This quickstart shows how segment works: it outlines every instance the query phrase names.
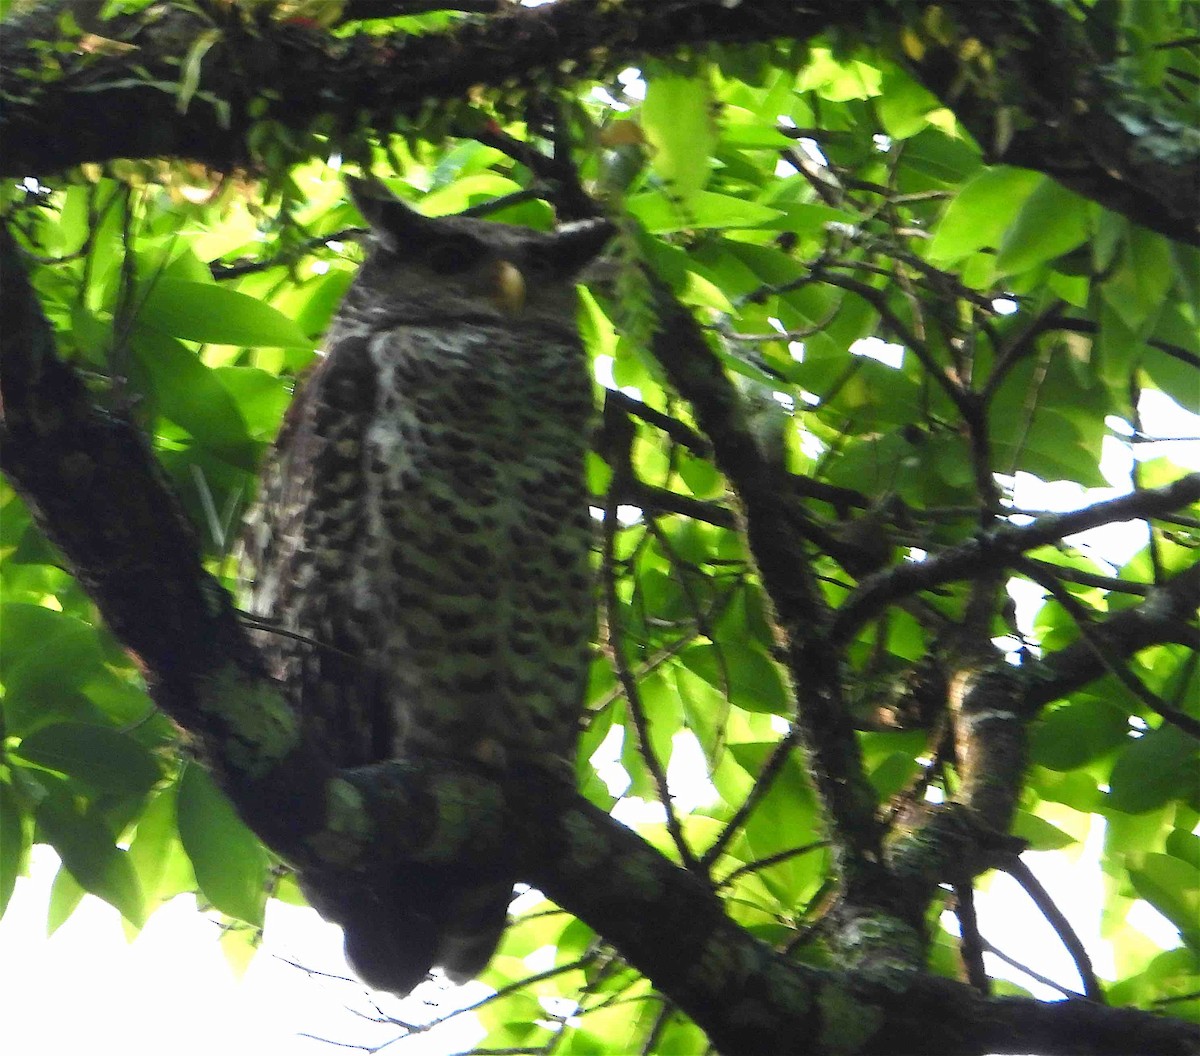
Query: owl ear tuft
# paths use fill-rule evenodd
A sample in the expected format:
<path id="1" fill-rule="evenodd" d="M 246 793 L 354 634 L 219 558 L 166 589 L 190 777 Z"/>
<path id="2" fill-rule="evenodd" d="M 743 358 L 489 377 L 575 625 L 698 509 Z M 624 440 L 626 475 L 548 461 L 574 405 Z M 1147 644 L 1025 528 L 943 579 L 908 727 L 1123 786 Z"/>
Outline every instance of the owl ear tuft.
<path id="1" fill-rule="evenodd" d="M 615 227 L 610 221 L 601 218 L 580 221 L 562 226 L 555 231 L 551 251 L 557 266 L 568 274 L 574 274 L 590 262 L 599 252 L 615 232 Z"/>
<path id="2" fill-rule="evenodd" d="M 403 244 L 420 238 L 427 223 L 426 218 L 395 196 L 379 180 L 347 177 L 346 184 L 350 199 L 367 221 L 376 239 L 388 249 L 394 252 Z"/>

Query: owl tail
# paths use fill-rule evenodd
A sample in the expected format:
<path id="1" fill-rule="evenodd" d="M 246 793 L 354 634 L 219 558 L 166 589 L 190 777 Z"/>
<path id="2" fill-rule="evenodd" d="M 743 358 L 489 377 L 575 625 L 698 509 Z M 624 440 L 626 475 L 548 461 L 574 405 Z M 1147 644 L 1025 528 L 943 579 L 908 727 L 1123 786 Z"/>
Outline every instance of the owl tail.
<path id="1" fill-rule="evenodd" d="M 437 961 L 452 981 L 461 984 L 473 979 L 485 969 L 499 944 L 507 924 L 508 909 L 513 893 L 512 883 L 501 886 L 467 887 L 457 893 L 457 906 L 454 914 L 445 924 L 438 937 Z"/>
<path id="2" fill-rule="evenodd" d="M 382 899 L 359 885 L 334 885 L 301 877 L 301 887 L 309 901 L 324 918 L 343 926 L 346 956 L 357 976 L 370 988 L 404 996 L 425 980 L 431 967 L 441 966 L 452 981 L 463 984 L 483 971 L 494 952 L 505 929 L 512 885 L 465 883 L 460 873 L 444 869 L 414 867 L 397 874 L 390 899 Z"/>

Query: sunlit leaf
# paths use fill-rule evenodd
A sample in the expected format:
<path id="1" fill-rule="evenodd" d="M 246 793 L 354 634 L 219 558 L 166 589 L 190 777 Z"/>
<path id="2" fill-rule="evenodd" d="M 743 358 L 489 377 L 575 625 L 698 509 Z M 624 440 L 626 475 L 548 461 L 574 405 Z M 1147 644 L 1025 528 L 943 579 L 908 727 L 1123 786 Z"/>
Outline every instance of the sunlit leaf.
<path id="1" fill-rule="evenodd" d="M 950 203 L 936 228 L 929 252 L 932 259 L 947 263 L 956 261 L 985 246 L 998 246 L 1004 233 L 1026 200 L 1043 179 L 1040 175 L 1029 170 L 1001 166 L 984 170 L 962 188 Z"/>
<path id="2" fill-rule="evenodd" d="M 1054 259 L 1081 244 L 1088 235 L 1088 207 L 1083 199 L 1049 178 L 1042 177 L 1039 185 L 1032 190 L 1001 242 L 996 260 L 997 275 L 1008 275 L 1027 270 L 1041 263 Z"/>
<path id="3" fill-rule="evenodd" d="M 4 914 L 15 887 L 17 878 L 24 869 L 29 848 L 28 829 L 21 807 L 11 786 L 5 781 L 0 780 L 0 918 Z"/>
<path id="4" fill-rule="evenodd" d="M 96 813 L 81 810 L 63 788 L 55 785 L 38 805 L 35 814 L 39 830 L 61 858 L 64 866 L 83 889 L 102 898 L 116 908 L 133 924 L 140 927 L 144 920 L 142 892 L 126 851 L 116 846 L 113 833 Z"/>
<path id="5" fill-rule="evenodd" d="M 261 301 L 219 284 L 197 282 L 161 276 L 149 286 L 138 313 L 139 324 L 175 338 L 209 343 L 274 347 L 307 346 L 311 343 L 295 322 Z"/>
<path id="6" fill-rule="evenodd" d="M 15 750 L 16 757 L 68 776 L 97 791 L 131 794 L 143 794 L 160 776 L 159 767 L 147 749 L 127 735 L 109 727 L 71 723 L 58 723 L 42 727 L 23 739 Z"/>
<path id="7" fill-rule="evenodd" d="M 204 897 L 229 916 L 261 926 L 266 899 L 267 856 L 260 843 L 235 813 L 227 798 L 219 791 L 203 767 L 190 765 L 185 769 L 179 784 L 177 803 L 179 837 L 194 867 L 197 882 Z"/>
<path id="8" fill-rule="evenodd" d="M 1185 940 L 1194 951 L 1200 951 L 1200 869 L 1171 856 L 1159 854 L 1150 854 L 1143 857 L 1140 867 L 1130 870 L 1130 877 L 1136 891 L 1179 928 Z"/>
<path id="9" fill-rule="evenodd" d="M 684 206 L 706 184 L 710 167 L 710 154 L 716 141 L 707 82 L 703 77 L 690 78 L 654 75 L 650 77 L 641 111 L 642 127 L 652 148 L 651 165 L 669 186 L 673 196 Z"/>

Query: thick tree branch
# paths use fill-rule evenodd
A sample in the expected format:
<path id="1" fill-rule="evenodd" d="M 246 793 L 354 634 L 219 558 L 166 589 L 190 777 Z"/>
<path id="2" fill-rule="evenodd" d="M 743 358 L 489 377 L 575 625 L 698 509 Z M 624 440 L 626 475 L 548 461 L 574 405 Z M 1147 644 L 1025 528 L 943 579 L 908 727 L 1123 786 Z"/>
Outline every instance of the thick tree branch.
<path id="1" fill-rule="evenodd" d="M 155 702 L 194 737 L 206 760 L 239 803 L 250 804 L 247 821 L 282 853 L 304 855 L 291 836 L 324 828 L 323 787 L 333 771 L 317 750 L 300 742 L 298 729 L 280 696 L 267 682 L 228 595 L 201 565 L 196 537 L 142 434 L 130 421 L 95 407 L 76 372 L 57 358 L 51 331 L 30 289 L 10 235 L 0 228 L 0 464 L 50 540 L 57 546 L 115 634 L 139 662 Z M 271 743 L 266 752 L 258 749 L 267 732 Z M 259 752 L 254 767 L 246 763 L 251 752 Z"/>
<path id="2" fill-rule="evenodd" d="M 46 84 L 29 84 L 12 71 L 23 66 L 39 67 L 36 51 L 9 37 L 0 88 L 9 98 L 0 134 L 6 145 L 0 171 L 5 174 L 47 173 L 84 162 L 123 157 L 190 157 L 224 170 L 251 162 L 246 136 L 253 122 L 246 110 L 252 101 L 267 108 L 262 116 L 295 131 L 307 130 L 321 114 L 334 135 L 359 129 L 364 115 L 380 130 L 393 128 L 396 118 L 415 115 L 428 101 L 463 100 L 474 87 L 536 86 L 595 76 L 644 55 L 673 53 L 691 44 L 748 42 L 790 37 L 806 39 L 833 23 L 858 21 L 853 12 L 833 0 L 805 6 L 779 0 L 731 6 L 702 0 L 668 4 L 642 0 L 603 5 L 590 0 L 563 0 L 534 9 L 506 3 L 499 13 L 440 33 L 412 36 L 332 38 L 305 26 L 249 23 L 234 5 L 219 26 L 179 9 L 147 25 L 126 22 L 122 36 L 137 49 L 117 57 L 76 56 L 62 78 Z M 200 83 L 189 99 L 181 96 L 179 63 L 201 33 L 217 37 L 202 58 Z M 43 135 L 47 126 L 56 127 L 55 137 Z"/>
<path id="3" fill-rule="evenodd" d="M 1074 191 L 1172 239 L 1200 246 L 1200 139 L 1123 77 L 1118 67 L 1094 51 L 1083 26 L 1066 7 L 1041 0 L 1015 0 L 1002 4 L 980 3 L 976 0 L 951 0 L 943 5 L 961 34 L 946 42 L 912 22 L 910 27 L 923 37 L 922 54 L 909 60 L 915 75 L 950 108 L 981 144 L 990 161 L 1018 165 L 1046 173 Z M 1001 104 L 996 79 L 959 50 L 964 37 L 980 42 L 1005 86 Z"/>
<path id="4" fill-rule="evenodd" d="M 849 901 L 864 904 L 887 887 L 878 883 L 877 865 L 881 858 L 875 796 L 865 776 L 860 749 L 843 695 L 837 656 L 826 639 L 831 614 L 805 555 L 809 518 L 789 494 L 788 473 L 762 453 L 748 424 L 743 401 L 708 344 L 696 320 L 657 279 L 655 284 L 660 324 L 653 340 L 653 351 L 679 393 L 692 404 L 700 426 L 712 442 L 717 463 L 733 485 L 741 503 L 749 543 L 775 611 L 798 702 L 797 723 L 802 733 L 812 777 L 833 825 L 837 869 Z"/>
<path id="5" fill-rule="evenodd" d="M 418 36 L 332 38 L 309 26 L 248 21 L 236 6 L 206 8 L 223 19 L 217 24 L 181 8 L 144 23 L 134 19 L 95 28 L 135 47 L 124 55 L 68 54 L 63 75 L 46 81 L 21 76 L 20 69 L 40 69 L 41 58 L 30 42 L 55 35 L 54 22 L 30 18 L 7 27 L 0 66 L 0 91 L 7 99 L 0 135 L 6 145 L 0 174 L 45 174 L 89 161 L 170 156 L 193 158 L 223 169 L 249 164 L 250 110 L 295 132 L 311 129 L 323 114 L 323 134 L 360 134 L 364 119 L 381 131 L 430 102 L 462 100 L 473 87 L 541 86 L 602 75 L 647 55 L 675 54 L 689 46 L 809 38 L 847 26 L 889 48 L 942 19 L 924 20 L 922 4 L 900 5 L 888 0 L 851 4 L 838 0 L 750 0 L 734 4 L 711 0 L 625 0 L 619 3 L 559 0 L 537 8 L 477 3 L 439 5 L 485 13 L 448 31 Z M 909 61 L 916 74 L 972 130 L 992 159 L 1033 168 L 1173 239 L 1200 244 L 1200 145 L 1097 61 L 1079 24 L 1051 0 L 1026 0 L 1003 6 L 954 0 L 938 6 L 951 10 L 962 35 L 947 42 L 932 35 Z M 965 38 L 983 41 L 992 70 L 969 67 Z M 180 88 L 184 60 L 200 68 L 195 91 Z M 188 54 L 201 36 L 212 44 L 202 56 Z M 1017 93 L 1016 101 L 995 89 L 999 80 Z"/>

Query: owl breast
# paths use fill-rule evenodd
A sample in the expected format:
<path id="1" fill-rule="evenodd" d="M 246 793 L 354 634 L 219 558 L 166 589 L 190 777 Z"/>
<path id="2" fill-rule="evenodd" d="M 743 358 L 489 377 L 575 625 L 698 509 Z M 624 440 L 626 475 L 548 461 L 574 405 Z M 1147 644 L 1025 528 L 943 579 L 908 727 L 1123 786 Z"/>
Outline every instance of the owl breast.
<path id="1" fill-rule="evenodd" d="M 532 332 L 516 343 L 510 330 L 407 328 L 374 335 L 367 346 L 379 377 L 377 412 L 363 439 L 363 460 L 367 494 L 363 560 L 353 583 L 356 597 L 380 600 L 382 666 L 390 688 L 394 755 L 446 753 L 495 761 L 500 754 L 562 756 L 574 741 L 590 625 L 587 504 L 583 486 L 584 446 L 592 396 L 579 349 L 572 341 Z"/>
<path id="2" fill-rule="evenodd" d="M 362 326 L 344 318 L 329 340 L 329 353 L 302 393 L 280 447 L 284 460 L 267 476 L 265 507 L 270 511 L 251 606 L 283 625 L 265 650 L 308 723 L 339 763 L 351 765 L 404 755 L 445 756 L 505 764 L 516 758 L 564 758 L 575 740 L 592 623 L 589 566 L 590 527 L 583 466 L 592 404 L 590 383 L 577 337 L 558 326 Z"/>

